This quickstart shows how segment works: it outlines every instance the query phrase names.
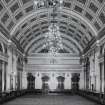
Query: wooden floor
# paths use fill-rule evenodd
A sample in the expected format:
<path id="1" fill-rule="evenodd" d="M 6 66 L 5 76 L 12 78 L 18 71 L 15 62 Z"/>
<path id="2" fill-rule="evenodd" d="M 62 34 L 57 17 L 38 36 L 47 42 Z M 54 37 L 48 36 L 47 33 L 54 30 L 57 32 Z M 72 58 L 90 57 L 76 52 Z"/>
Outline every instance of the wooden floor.
<path id="1" fill-rule="evenodd" d="M 13 100 L 2 105 L 97 105 L 97 104 L 86 99 L 82 97 L 78 96 L 73 96 L 59 95 L 26 95 L 28 96 L 24 96 Z"/>

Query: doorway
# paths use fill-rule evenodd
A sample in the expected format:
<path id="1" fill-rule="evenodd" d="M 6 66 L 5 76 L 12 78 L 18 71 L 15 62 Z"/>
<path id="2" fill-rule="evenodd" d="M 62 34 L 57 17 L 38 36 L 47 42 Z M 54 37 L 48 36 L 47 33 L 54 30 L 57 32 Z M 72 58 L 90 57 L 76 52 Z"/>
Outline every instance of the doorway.
<path id="1" fill-rule="evenodd" d="M 49 77 L 47 76 L 43 76 L 42 79 L 42 89 L 43 93 L 48 94 L 49 92 L 49 83 L 48 85 Z"/>
<path id="2" fill-rule="evenodd" d="M 59 76 L 58 78 L 57 76 L 58 83 L 57 90 L 60 91 L 64 90 L 64 83 L 65 77 L 61 76 Z"/>
<path id="3" fill-rule="evenodd" d="M 72 76 L 71 81 L 72 79 L 72 89 L 75 94 L 79 89 L 79 86 L 80 74 L 78 73 L 73 73 Z"/>
<path id="4" fill-rule="evenodd" d="M 35 88 L 35 77 L 30 73 L 28 73 L 27 80 L 28 80 L 28 84 L 27 88 L 30 90 L 36 89 Z"/>

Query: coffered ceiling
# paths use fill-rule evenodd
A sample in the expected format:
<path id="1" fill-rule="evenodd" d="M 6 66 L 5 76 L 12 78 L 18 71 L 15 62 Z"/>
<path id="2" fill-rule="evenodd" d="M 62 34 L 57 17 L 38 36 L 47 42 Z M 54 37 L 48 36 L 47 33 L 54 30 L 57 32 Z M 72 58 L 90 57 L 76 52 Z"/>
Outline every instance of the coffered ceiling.
<path id="1" fill-rule="evenodd" d="M 5 29 L 9 34 L 9 36 L 15 38 L 16 40 L 21 46 L 27 54 L 33 53 L 41 53 L 45 51 L 46 53 L 46 51 L 42 46 L 45 42 L 44 34 L 49 31 L 48 30 L 49 24 L 54 22 L 58 23 L 60 30 L 63 42 L 63 44 L 64 52 L 69 53 L 75 53 L 79 54 L 83 52 L 84 49 L 88 46 L 91 41 L 95 39 L 104 28 L 105 26 L 105 1 L 103 0 L 64 0 L 61 8 L 60 8 L 55 12 L 57 13 L 52 13 L 52 7 L 50 4 L 42 3 L 44 4 L 38 3 L 40 4 L 35 5 L 35 0 L 0 0 L 0 25 L 3 27 L 0 29 Z M 52 20 L 53 16 L 55 16 L 55 21 Z"/>

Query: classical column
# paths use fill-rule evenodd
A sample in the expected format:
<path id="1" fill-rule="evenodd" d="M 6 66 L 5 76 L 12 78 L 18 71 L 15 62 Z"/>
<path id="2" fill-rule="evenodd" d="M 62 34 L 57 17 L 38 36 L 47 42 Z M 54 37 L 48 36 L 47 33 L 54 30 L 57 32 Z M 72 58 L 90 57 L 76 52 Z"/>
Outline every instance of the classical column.
<path id="1" fill-rule="evenodd" d="M 104 105 L 105 103 L 105 48 L 104 50 Z"/>
<path id="2" fill-rule="evenodd" d="M 52 92 L 53 91 L 56 89 L 56 82 L 57 82 L 56 78 L 55 73 L 50 73 L 49 77 L 50 76 L 49 84 L 49 88 Z"/>
<path id="3" fill-rule="evenodd" d="M 84 65 L 84 91 L 86 88 L 86 65 Z"/>
<path id="4" fill-rule="evenodd" d="M 36 77 L 35 82 L 35 88 L 38 89 L 42 89 L 42 77 L 40 72 L 35 74 L 37 75 L 34 77 Z"/>
<path id="5" fill-rule="evenodd" d="M 2 62 L 2 91 L 6 91 L 6 90 L 7 85 L 6 87 L 7 83 L 6 85 L 7 75 L 7 63 L 3 61 Z"/>
<path id="6" fill-rule="evenodd" d="M 12 70 L 12 52 L 11 54 L 12 50 L 12 46 L 11 48 L 9 43 L 8 48 L 8 62 L 7 75 L 7 90 L 12 90 L 12 78 L 11 74 Z"/>
<path id="7" fill-rule="evenodd" d="M 20 91 L 22 88 L 22 71 L 20 71 Z"/>
<path id="8" fill-rule="evenodd" d="M 99 64 L 100 68 L 100 93 L 102 93 L 102 63 Z"/>
<path id="9" fill-rule="evenodd" d="M 86 90 L 90 89 L 89 88 L 89 81 L 90 69 L 90 65 L 89 58 L 87 56 L 86 65 Z"/>
<path id="10" fill-rule="evenodd" d="M 22 89 L 27 89 L 27 75 L 25 71 L 21 74 L 23 75 L 22 78 L 22 86 L 23 84 Z"/>
<path id="11" fill-rule="evenodd" d="M 0 92 L 2 92 L 2 61 L 0 59 Z"/>
<path id="12" fill-rule="evenodd" d="M 5 85 L 4 81 L 5 83 L 4 76 L 4 61 L 2 61 L 2 91 L 4 91 L 4 83 Z"/>
<path id="13" fill-rule="evenodd" d="M 85 81 L 84 75 L 84 71 L 83 68 L 80 74 L 80 78 L 79 87 L 80 89 L 84 89 L 85 85 L 84 83 Z"/>
<path id="14" fill-rule="evenodd" d="M 86 87 L 86 61 L 84 57 L 84 55 L 82 59 L 82 63 L 83 67 L 82 65 L 83 69 L 83 74 L 84 84 L 83 82 L 84 86 L 83 87 L 85 91 Z"/>
<path id="15" fill-rule="evenodd" d="M 103 64 L 102 66 L 103 63 L 101 63 L 99 64 L 100 70 L 100 103 L 102 100 L 102 68 Z"/>
<path id="16" fill-rule="evenodd" d="M 64 89 L 71 89 L 71 73 L 66 73 L 65 78 L 64 85 Z"/>
<path id="17" fill-rule="evenodd" d="M 7 64 L 8 63 L 4 62 L 4 91 L 6 91 L 7 87 Z"/>
<path id="18" fill-rule="evenodd" d="M 20 90 L 20 75 L 18 69 L 17 72 L 17 90 Z"/>

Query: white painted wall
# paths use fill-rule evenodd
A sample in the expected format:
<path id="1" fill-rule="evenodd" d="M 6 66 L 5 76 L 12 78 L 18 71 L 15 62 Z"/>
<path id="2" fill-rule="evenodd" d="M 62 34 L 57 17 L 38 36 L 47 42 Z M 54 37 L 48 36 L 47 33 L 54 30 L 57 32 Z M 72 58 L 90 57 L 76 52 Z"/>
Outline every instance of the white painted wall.
<path id="1" fill-rule="evenodd" d="M 46 54 L 33 54 L 28 57 L 28 64 L 24 66 L 24 70 L 27 72 L 32 72 L 35 77 L 35 88 L 38 89 L 42 89 L 42 79 L 41 79 L 43 75 L 43 73 L 44 73 L 50 77 L 50 78 L 49 82 L 48 80 L 49 88 L 52 90 L 56 89 L 58 84 L 57 77 L 59 76 L 63 76 L 65 77 L 64 86 L 65 89 L 71 89 L 71 77 L 72 73 L 81 73 L 82 67 L 80 64 L 80 57 L 78 55 L 64 54 L 59 54 L 55 56 L 50 55 Z"/>
<path id="2" fill-rule="evenodd" d="M 43 75 L 43 73 L 48 76 L 50 77 L 48 78 L 50 78 L 48 82 L 50 90 L 52 90 L 53 92 L 53 90 L 57 89 L 58 83 L 57 78 L 58 76 L 62 76 L 64 73 L 56 72 L 52 73 L 54 72 L 46 72 L 48 73 L 45 72 L 41 73 L 43 72 L 39 72 L 35 74 L 35 89 L 42 89 L 42 79 L 41 79 Z M 69 72 L 65 73 L 65 76 L 63 77 L 65 77 L 64 86 L 65 89 L 71 89 L 71 73 L 67 73 Z M 68 74 L 69 74 L 69 75 L 68 76 Z"/>

